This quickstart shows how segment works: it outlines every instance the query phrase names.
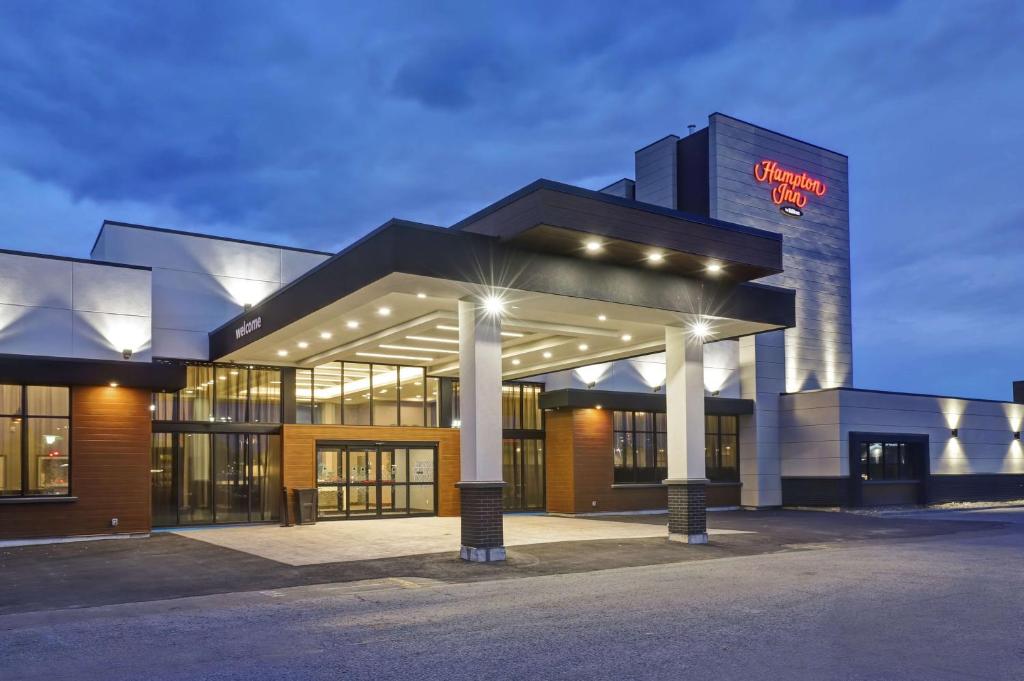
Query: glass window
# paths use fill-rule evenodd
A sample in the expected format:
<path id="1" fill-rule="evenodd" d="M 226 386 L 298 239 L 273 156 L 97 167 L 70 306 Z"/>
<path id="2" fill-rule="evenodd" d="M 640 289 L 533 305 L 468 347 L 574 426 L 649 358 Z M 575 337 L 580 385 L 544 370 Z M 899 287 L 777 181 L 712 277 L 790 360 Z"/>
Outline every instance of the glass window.
<path id="1" fill-rule="evenodd" d="M 186 387 L 181 391 L 179 399 L 179 418 L 183 421 L 208 421 L 213 420 L 213 366 L 189 365 L 186 370 Z"/>
<path id="2" fill-rule="evenodd" d="M 305 424 L 313 423 L 313 410 L 312 406 L 313 398 L 313 372 L 309 369 L 296 369 L 296 385 L 295 390 L 296 412 L 296 423 Z"/>
<path id="3" fill-rule="evenodd" d="M 0 385 L 0 496 L 38 495 L 49 496 L 70 495 L 70 389 L 66 387 Z"/>
<path id="4" fill-rule="evenodd" d="M 372 377 L 371 382 L 372 404 L 372 424 L 376 426 L 393 426 L 398 425 L 397 381 L 398 381 L 397 367 L 392 365 L 382 365 L 372 364 L 371 369 Z"/>
<path id="5" fill-rule="evenodd" d="M 370 405 L 371 403 L 370 364 L 345 362 L 343 366 L 343 391 L 344 395 L 343 410 L 344 424 L 349 425 L 371 425 L 371 419 Z"/>
<path id="6" fill-rule="evenodd" d="M 330 362 L 313 368 L 314 398 L 313 423 L 331 425 L 341 424 L 343 416 L 342 411 L 342 364 L 338 362 Z"/>
<path id="7" fill-rule="evenodd" d="M 215 516 L 218 522 L 244 522 L 248 520 L 249 488 L 244 443 L 244 436 L 232 434 L 215 434 L 214 439 L 214 488 Z"/>
<path id="8" fill-rule="evenodd" d="M 279 518 L 281 495 L 281 468 L 280 435 L 246 435 L 249 447 L 250 479 L 250 521 L 267 521 Z"/>
<path id="9" fill-rule="evenodd" d="M 214 367 L 214 377 L 215 419 L 222 422 L 245 422 L 247 417 L 246 410 L 248 392 L 248 372 L 244 370 L 232 369 L 225 367 Z"/>
<path id="10" fill-rule="evenodd" d="M 28 386 L 26 390 L 26 411 L 29 416 L 69 416 L 69 387 Z"/>
<path id="11" fill-rule="evenodd" d="M 516 385 L 502 385 L 502 420 L 504 429 L 518 429 L 521 427 L 520 412 L 521 403 L 520 398 L 520 386 Z"/>
<path id="12" fill-rule="evenodd" d="M 0 417 L 0 496 L 20 495 L 22 483 L 21 477 L 22 463 L 22 419 L 18 417 Z M 20 398 L 20 385 L 19 387 L 19 400 Z"/>
<path id="13" fill-rule="evenodd" d="M 424 426 L 425 389 L 425 369 L 416 367 L 399 367 L 400 383 L 400 410 L 399 419 L 402 426 Z"/>
<path id="14" fill-rule="evenodd" d="M 871 442 L 862 444 L 860 453 L 861 465 L 861 476 L 863 480 L 872 481 L 895 480 L 917 480 L 918 476 L 915 452 L 916 444 L 904 442 Z"/>
<path id="15" fill-rule="evenodd" d="M 249 373 L 249 411 L 248 422 L 255 423 L 281 423 L 281 378 L 280 371 L 275 369 L 251 369 Z"/>
<path id="16" fill-rule="evenodd" d="M 69 421 L 64 418 L 27 418 L 28 494 L 37 495 L 68 495 L 70 476 L 69 439 Z"/>
<path id="17" fill-rule="evenodd" d="M 457 380 L 452 382 L 452 419 L 450 427 L 455 428 L 459 428 L 461 424 L 461 411 L 460 388 L 459 382 Z"/>
<path id="18" fill-rule="evenodd" d="M 440 427 L 440 411 L 439 407 L 440 397 L 440 379 L 435 377 L 428 377 L 426 380 L 426 387 L 427 387 L 425 399 L 426 405 L 426 425 L 433 427 Z"/>
<path id="19" fill-rule="evenodd" d="M 543 416 L 539 404 L 539 396 L 541 392 L 541 387 L 536 385 L 523 385 L 522 390 L 523 412 L 523 418 L 522 429 L 528 429 L 539 430 L 543 428 Z"/>
<path id="20" fill-rule="evenodd" d="M 21 415 L 22 386 L 18 385 L 0 385 L 0 415 Z"/>
<path id="21" fill-rule="evenodd" d="M 154 421 L 175 421 L 174 412 L 175 393 L 171 392 L 157 392 L 152 394 L 151 401 L 151 416 Z"/>
<path id="22" fill-rule="evenodd" d="M 658 483 L 664 480 L 667 475 L 666 437 L 664 431 L 657 429 L 664 426 L 664 419 L 651 412 L 638 412 L 616 411 L 612 414 L 613 426 L 613 452 L 614 482 L 619 483 Z"/>
<path id="23" fill-rule="evenodd" d="M 709 480 L 723 482 L 739 481 L 738 422 L 738 416 L 705 415 L 705 460 L 706 474 Z"/>
<path id="24" fill-rule="evenodd" d="M 179 522 L 183 524 L 201 524 L 213 522 L 213 512 L 211 482 L 211 435 L 201 433 L 187 433 L 182 436 L 182 452 L 178 475 L 180 495 Z"/>
<path id="25" fill-rule="evenodd" d="M 175 501 L 174 478 L 174 434 L 168 433 L 154 433 L 152 437 L 151 454 L 151 497 L 153 521 L 153 526 L 165 526 L 177 524 L 177 511 Z"/>

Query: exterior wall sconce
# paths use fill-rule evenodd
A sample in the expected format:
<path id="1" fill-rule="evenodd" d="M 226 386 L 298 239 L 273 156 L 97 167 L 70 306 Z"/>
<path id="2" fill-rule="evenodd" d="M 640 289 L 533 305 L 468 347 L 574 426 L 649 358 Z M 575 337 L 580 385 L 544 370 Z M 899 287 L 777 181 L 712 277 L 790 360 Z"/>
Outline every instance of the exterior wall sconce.
<path id="1" fill-rule="evenodd" d="M 1021 432 L 1016 430 L 1013 434 L 1013 436 L 1014 440 L 1018 440 L 1018 442 L 1021 438 Z"/>
<path id="2" fill-rule="evenodd" d="M 125 360 L 130 360 L 133 354 L 133 350 L 129 348 L 126 348 L 122 350 L 122 355 Z"/>
<path id="3" fill-rule="evenodd" d="M 955 428 L 951 429 L 951 437 L 954 438 L 958 438 L 959 434 L 959 430 L 958 428 Z"/>
<path id="4" fill-rule="evenodd" d="M 657 393 L 661 391 L 662 387 L 661 385 L 657 385 L 652 388 L 652 392 Z"/>
<path id="5" fill-rule="evenodd" d="M 598 384 L 596 383 L 598 382 L 594 381 L 586 384 L 587 389 L 592 389 Z"/>
<path id="6" fill-rule="evenodd" d="M 243 306 L 243 310 L 247 312 L 251 310 L 254 304 L 250 303 L 245 303 Z"/>

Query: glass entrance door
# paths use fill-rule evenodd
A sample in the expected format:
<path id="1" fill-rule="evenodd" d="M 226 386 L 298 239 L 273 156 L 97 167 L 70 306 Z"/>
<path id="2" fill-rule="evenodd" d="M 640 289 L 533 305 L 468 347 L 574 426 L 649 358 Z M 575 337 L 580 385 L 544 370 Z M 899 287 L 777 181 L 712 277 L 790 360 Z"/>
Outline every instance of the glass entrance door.
<path id="1" fill-rule="evenodd" d="M 434 514 L 435 505 L 435 488 L 434 465 L 436 458 L 436 448 L 432 446 L 407 446 L 351 444 L 320 444 L 317 449 L 318 518 L 323 519 Z"/>

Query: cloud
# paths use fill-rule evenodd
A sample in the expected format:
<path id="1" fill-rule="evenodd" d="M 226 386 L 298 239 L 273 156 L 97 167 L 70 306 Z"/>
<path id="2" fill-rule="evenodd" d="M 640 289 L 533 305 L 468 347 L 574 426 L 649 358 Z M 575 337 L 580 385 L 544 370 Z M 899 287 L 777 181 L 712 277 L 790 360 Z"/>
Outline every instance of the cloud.
<path id="1" fill-rule="evenodd" d="M 998 305 L 1024 282 L 1006 257 L 1007 243 L 1021 236 L 1024 197 L 1016 186 L 1024 133 L 1021 125 L 1024 9 L 1009 0 L 966 3 L 777 1 L 698 3 L 531 2 L 521 3 L 366 3 L 223 1 L 215 3 L 93 2 L 8 3 L 0 12 L 0 171 L 4 245 L 85 255 L 101 216 L 335 249 L 393 216 L 446 225 L 539 177 L 596 186 L 632 173 L 632 151 L 670 132 L 681 133 L 716 109 L 851 155 L 857 382 L 899 389 L 940 389 L 944 378 L 926 368 L 969 346 L 955 327 L 983 328 L 970 342 L 995 351 L 1017 330 Z M 1017 358 L 972 382 L 977 394 L 1001 394 L 1013 371 L 1024 376 Z M 901 357 L 911 373 L 894 387 L 890 363 Z M 897 348 L 881 341 L 896 328 L 902 341 Z"/>

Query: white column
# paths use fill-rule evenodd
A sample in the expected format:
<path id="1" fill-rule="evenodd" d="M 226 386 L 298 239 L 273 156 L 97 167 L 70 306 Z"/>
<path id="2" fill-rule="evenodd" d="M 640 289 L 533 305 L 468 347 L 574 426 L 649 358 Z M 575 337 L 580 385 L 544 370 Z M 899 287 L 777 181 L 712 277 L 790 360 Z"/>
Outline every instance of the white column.
<path id="1" fill-rule="evenodd" d="M 502 480 L 502 446 L 501 389 L 502 380 L 500 314 L 486 312 L 479 303 L 472 301 L 459 301 L 460 407 L 461 428 L 460 436 L 461 479 L 459 483 L 461 512 L 461 558 L 475 562 L 503 561 L 506 557 L 503 540 L 502 491 L 505 484 Z"/>
<path id="2" fill-rule="evenodd" d="M 703 343 L 684 328 L 666 327 L 666 375 L 667 449 L 668 479 L 706 481 L 705 464 L 703 353 Z"/>
<path id="3" fill-rule="evenodd" d="M 695 337 L 688 329 L 668 327 L 666 331 L 666 376 L 667 466 L 668 536 L 669 540 L 695 544 L 707 544 L 704 418 L 703 340 Z"/>
<path id="4" fill-rule="evenodd" d="M 500 316 L 487 314 L 476 301 L 458 301 L 459 327 L 459 361 L 461 482 L 502 482 L 502 437 L 501 388 L 502 382 Z"/>
<path id="5" fill-rule="evenodd" d="M 780 394 L 786 390 L 786 364 L 784 335 L 782 330 L 740 338 L 740 386 L 742 398 L 754 400 L 754 411 L 752 415 L 740 417 L 740 459 L 741 503 L 744 507 L 757 508 L 778 506 L 782 505 L 781 484 L 781 463 L 779 419 Z"/>

